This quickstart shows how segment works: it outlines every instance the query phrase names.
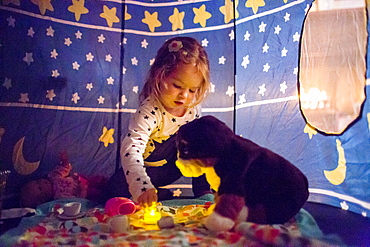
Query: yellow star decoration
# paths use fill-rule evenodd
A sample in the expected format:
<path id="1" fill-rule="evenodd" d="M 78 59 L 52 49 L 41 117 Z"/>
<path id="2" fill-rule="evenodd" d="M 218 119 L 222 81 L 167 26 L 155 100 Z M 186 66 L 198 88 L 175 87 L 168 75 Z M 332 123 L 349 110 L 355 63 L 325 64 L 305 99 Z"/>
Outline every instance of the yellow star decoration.
<path id="1" fill-rule="evenodd" d="M 246 7 L 251 7 L 253 11 L 254 14 L 256 14 L 258 10 L 259 7 L 265 6 L 265 4 L 264 0 L 248 0 L 245 4 Z"/>
<path id="2" fill-rule="evenodd" d="M 113 26 L 113 23 L 117 23 L 121 21 L 119 19 L 116 15 L 116 7 L 114 7 L 111 9 L 109 9 L 105 4 L 103 7 L 103 13 L 100 14 L 100 18 L 101 17 L 105 19 L 106 19 L 108 26 L 111 27 Z"/>
<path id="3" fill-rule="evenodd" d="M 99 139 L 99 141 L 103 142 L 105 147 L 108 147 L 109 143 L 114 143 L 114 137 L 113 139 L 114 129 L 110 129 L 108 130 L 104 125 L 103 130 L 103 132 Z"/>
<path id="4" fill-rule="evenodd" d="M 173 192 L 173 196 L 175 197 L 179 197 L 182 193 L 183 192 L 179 189 L 178 189 L 174 191 Z"/>
<path id="5" fill-rule="evenodd" d="M 129 20 L 133 17 L 127 12 L 127 5 L 125 5 L 125 11 L 124 16 L 124 20 Z"/>
<path id="6" fill-rule="evenodd" d="M 317 131 L 313 128 L 307 124 L 306 125 L 304 129 L 304 133 L 307 133 L 309 135 L 309 139 L 312 139 L 313 135 L 316 135 L 317 133 Z"/>
<path id="7" fill-rule="evenodd" d="M 181 14 L 177 8 L 174 8 L 173 16 L 172 14 L 169 18 L 169 20 L 172 24 L 172 31 L 174 31 L 178 29 L 184 29 L 183 21 L 185 14 L 185 12 L 181 12 Z"/>
<path id="8" fill-rule="evenodd" d="M 230 0 L 225 0 L 225 5 L 220 7 L 219 9 L 220 11 L 224 16 L 224 21 L 225 23 L 229 23 L 233 18 L 234 20 L 234 15 L 233 2 Z M 240 0 L 235 0 L 235 18 L 236 20 L 239 16 L 239 12 L 238 14 L 237 8 L 239 1 Z"/>
<path id="9" fill-rule="evenodd" d="M 288 0 L 283 0 L 285 4 L 286 3 L 287 3 Z"/>
<path id="10" fill-rule="evenodd" d="M 199 9 L 195 8 L 193 8 L 193 11 L 195 15 L 193 22 L 196 23 L 194 24 L 199 23 L 203 29 L 206 25 L 207 18 L 208 19 L 212 17 L 212 16 L 213 15 L 206 11 L 206 7 L 204 3 Z"/>
<path id="11" fill-rule="evenodd" d="M 84 7 L 85 1 L 86 0 L 72 0 L 72 2 L 73 4 L 68 7 L 68 11 L 69 11 L 75 14 L 75 17 L 76 21 L 79 21 L 81 16 L 81 14 L 86 14 L 90 11 L 88 9 Z"/>
<path id="12" fill-rule="evenodd" d="M 161 22 L 158 19 L 158 12 L 153 12 L 155 13 L 151 14 L 147 11 L 144 12 L 145 17 L 146 18 L 142 19 L 142 22 L 148 25 L 150 31 L 153 32 L 154 32 L 156 27 L 160 27 L 161 26 Z"/>
<path id="13" fill-rule="evenodd" d="M 50 4 L 51 0 L 30 0 L 36 5 L 38 5 L 39 9 L 41 14 L 44 15 L 46 11 L 47 10 L 54 11 L 54 9 L 51 3 Z"/>

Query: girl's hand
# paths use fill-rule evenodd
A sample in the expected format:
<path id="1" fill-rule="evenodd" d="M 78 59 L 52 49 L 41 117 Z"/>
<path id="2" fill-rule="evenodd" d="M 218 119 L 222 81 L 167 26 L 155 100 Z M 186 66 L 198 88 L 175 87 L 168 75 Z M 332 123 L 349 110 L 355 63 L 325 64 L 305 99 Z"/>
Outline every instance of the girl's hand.
<path id="1" fill-rule="evenodd" d="M 157 194 L 156 189 L 152 188 L 154 189 L 150 189 L 141 194 L 138 199 L 138 203 L 143 207 L 148 207 L 152 205 L 152 204 L 157 202 L 158 201 L 158 197 Z"/>

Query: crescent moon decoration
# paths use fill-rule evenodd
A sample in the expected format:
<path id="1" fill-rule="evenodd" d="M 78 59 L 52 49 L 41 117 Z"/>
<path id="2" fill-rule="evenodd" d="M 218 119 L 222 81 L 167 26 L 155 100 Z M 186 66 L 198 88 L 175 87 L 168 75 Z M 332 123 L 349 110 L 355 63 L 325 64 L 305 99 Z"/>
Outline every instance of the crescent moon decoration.
<path id="1" fill-rule="evenodd" d="M 32 173 L 39 167 L 40 161 L 34 162 L 29 162 L 24 159 L 23 152 L 23 146 L 25 137 L 20 138 L 13 148 L 13 153 L 12 157 L 14 169 L 20 174 L 23 175 L 28 175 Z"/>
<path id="2" fill-rule="evenodd" d="M 346 162 L 344 150 L 342 146 L 341 147 L 341 142 L 337 139 L 336 138 L 336 143 L 338 154 L 338 167 L 331 171 L 324 170 L 324 173 L 327 180 L 331 183 L 335 185 L 339 185 L 340 184 L 345 180 L 346 176 Z"/>

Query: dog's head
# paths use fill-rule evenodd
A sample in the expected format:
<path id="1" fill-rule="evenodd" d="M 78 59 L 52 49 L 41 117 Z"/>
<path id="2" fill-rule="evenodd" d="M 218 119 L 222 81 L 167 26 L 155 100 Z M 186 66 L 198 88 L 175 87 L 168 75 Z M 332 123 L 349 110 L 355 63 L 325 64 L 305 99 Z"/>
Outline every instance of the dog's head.
<path id="1" fill-rule="evenodd" d="M 180 127 L 177 137 L 176 143 L 178 151 L 178 157 L 185 160 L 192 159 L 200 159 L 215 158 L 219 157 L 222 153 L 226 151 L 230 141 L 234 135 L 233 131 L 224 123 L 216 118 L 212 116 L 204 116 Z"/>

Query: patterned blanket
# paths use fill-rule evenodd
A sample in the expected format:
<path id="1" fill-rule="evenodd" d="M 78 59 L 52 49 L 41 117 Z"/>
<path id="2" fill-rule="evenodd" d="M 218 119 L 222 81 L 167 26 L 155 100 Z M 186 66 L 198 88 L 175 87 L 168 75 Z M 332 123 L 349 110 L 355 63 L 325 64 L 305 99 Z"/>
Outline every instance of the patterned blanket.
<path id="1" fill-rule="evenodd" d="M 87 209 L 76 218 L 66 219 L 60 217 L 58 209 L 60 205 L 55 203 L 50 211 L 35 225 L 26 229 L 21 235 L 17 236 L 15 243 L 10 246 L 146 246 L 217 246 L 296 246 L 333 246 L 333 244 L 317 237 L 313 237 L 303 231 L 299 221 L 305 218 L 306 222 L 308 213 L 304 211 L 300 212 L 294 220 L 283 225 L 261 225 L 245 222 L 237 225 L 233 231 L 217 233 L 210 232 L 202 225 L 202 219 L 208 215 L 210 203 L 178 206 L 170 206 L 160 205 L 156 207 L 163 217 L 172 217 L 174 225 L 167 229 L 161 229 L 155 224 L 146 224 L 143 219 L 144 211 L 140 210 L 128 216 L 129 220 L 129 230 L 124 233 L 117 233 L 113 232 L 109 223 L 111 219 L 100 206 Z M 311 222 L 312 228 L 317 226 Z"/>

